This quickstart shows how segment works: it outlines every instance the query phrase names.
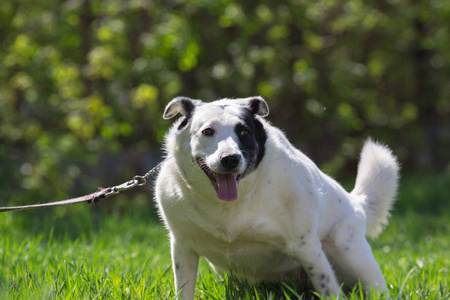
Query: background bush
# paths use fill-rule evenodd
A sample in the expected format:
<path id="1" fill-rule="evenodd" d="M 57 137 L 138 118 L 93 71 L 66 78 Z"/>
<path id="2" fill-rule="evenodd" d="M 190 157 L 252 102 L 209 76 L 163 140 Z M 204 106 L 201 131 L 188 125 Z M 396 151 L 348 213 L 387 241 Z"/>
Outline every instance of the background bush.
<path id="1" fill-rule="evenodd" d="M 268 100 L 271 110 L 269 120 L 286 131 L 289 138 L 328 172 L 336 176 L 355 173 L 357 158 L 363 140 L 369 136 L 389 144 L 400 158 L 405 173 L 432 172 L 448 172 L 450 147 L 450 1 L 440 0 L 340 1 L 334 0 L 248 1 L 217 1 L 195 0 L 186 1 L 114 0 L 21 1 L 1 0 L 0 8 L 0 204 L 45 201 L 91 192 L 96 186 L 120 183 L 136 173 L 143 173 L 158 161 L 163 135 L 170 123 L 161 119 L 162 108 L 175 96 L 182 95 L 209 101 L 219 98 L 261 95 Z"/>

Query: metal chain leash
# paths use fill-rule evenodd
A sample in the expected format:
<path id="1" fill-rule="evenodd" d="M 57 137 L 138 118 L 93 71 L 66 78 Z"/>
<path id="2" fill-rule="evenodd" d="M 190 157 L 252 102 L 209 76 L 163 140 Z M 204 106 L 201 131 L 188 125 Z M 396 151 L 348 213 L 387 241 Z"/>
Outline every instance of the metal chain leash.
<path id="1" fill-rule="evenodd" d="M 123 191 L 131 189 L 137 186 L 142 186 L 146 184 L 148 179 L 156 175 L 159 171 L 163 163 L 158 163 L 155 167 L 150 170 L 143 176 L 139 175 L 134 176 L 131 180 L 116 186 L 108 188 L 105 193 L 93 194 L 89 200 L 86 201 L 89 203 L 97 203 L 101 199 L 117 194 Z"/>

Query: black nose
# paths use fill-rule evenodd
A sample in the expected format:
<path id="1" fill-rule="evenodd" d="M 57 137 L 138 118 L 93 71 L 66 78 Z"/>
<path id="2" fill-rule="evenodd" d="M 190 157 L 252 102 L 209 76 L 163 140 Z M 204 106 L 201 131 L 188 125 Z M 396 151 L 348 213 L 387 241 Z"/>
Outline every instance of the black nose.
<path id="1" fill-rule="evenodd" d="M 228 170 L 232 170 L 236 168 L 239 165 L 240 161 L 240 155 L 236 154 L 234 155 L 232 155 L 226 156 L 221 159 L 221 163 L 223 167 L 224 167 Z"/>

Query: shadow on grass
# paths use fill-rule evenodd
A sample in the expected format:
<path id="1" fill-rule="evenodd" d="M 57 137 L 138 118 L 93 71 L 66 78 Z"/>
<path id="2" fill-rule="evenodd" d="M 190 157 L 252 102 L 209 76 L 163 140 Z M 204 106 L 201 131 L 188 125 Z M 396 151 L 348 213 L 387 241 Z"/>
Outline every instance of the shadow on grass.
<path id="1" fill-rule="evenodd" d="M 292 299 L 318 299 L 312 291 L 311 285 L 306 284 L 303 286 L 295 286 L 289 283 L 285 283 L 281 284 L 277 283 L 263 283 L 253 286 L 244 281 L 239 279 L 232 275 L 228 275 L 224 281 L 226 292 L 226 299 Z"/>

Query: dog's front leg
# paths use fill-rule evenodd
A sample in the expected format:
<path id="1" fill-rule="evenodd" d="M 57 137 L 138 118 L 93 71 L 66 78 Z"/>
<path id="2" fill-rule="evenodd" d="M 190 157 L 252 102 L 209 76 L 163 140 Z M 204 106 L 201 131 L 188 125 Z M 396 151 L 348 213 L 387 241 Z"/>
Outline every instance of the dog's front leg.
<path id="1" fill-rule="evenodd" d="M 171 246 L 172 262 L 175 280 L 175 286 L 177 297 L 183 300 L 189 300 L 193 299 L 195 291 L 197 274 L 199 258 L 199 256 L 189 248 L 181 242 L 177 241 L 173 238 L 171 242 Z"/>
<path id="2" fill-rule="evenodd" d="M 291 245 L 290 250 L 294 258 L 300 262 L 307 273 L 314 287 L 315 291 L 322 295 L 328 296 L 331 294 L 337 297 L 339 294 L 339 286 L 336 277 L 326 256 L 322 249 L 320 241 L 318 237 L 309 236 L 300 236 L 300 238 L 295 245 Z"/>

